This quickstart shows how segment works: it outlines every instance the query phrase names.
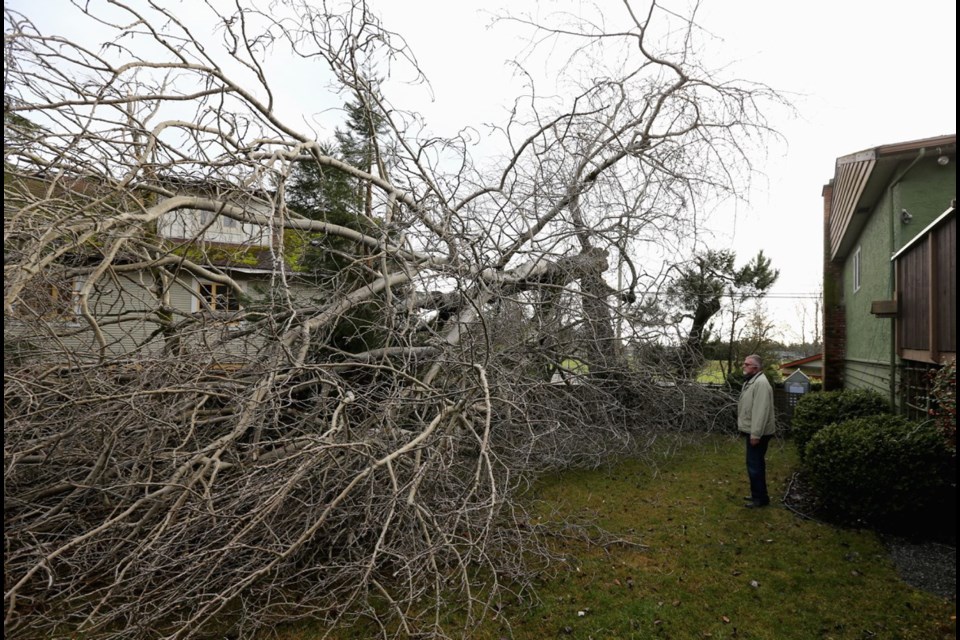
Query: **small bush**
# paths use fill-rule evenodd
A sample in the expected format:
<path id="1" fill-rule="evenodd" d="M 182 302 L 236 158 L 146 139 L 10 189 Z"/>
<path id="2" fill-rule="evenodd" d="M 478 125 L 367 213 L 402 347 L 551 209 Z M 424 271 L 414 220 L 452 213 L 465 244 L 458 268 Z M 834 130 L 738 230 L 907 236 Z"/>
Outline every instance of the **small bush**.
<path id="1" fill-rule="evenodd" d="M 873 523 L 889 523 L 894 516 L 919 512 L 939 498 L 948 481 L 946 472 L 949 456 L 937 427 L 931 422 L 912 422 L 901 416 L 879 415 L 855 419 L 827 426 L 813 436 L 806 448 L 805 466 L 810 484 L 826 511 L 852 519 L 858 519 Z"/>
<path id="2" fill-rule="evenodd" d="M 889 413 L 889 405 L 883 396 L 873 391 L 863 390 L 846 390 L 805 394 L 797 403 L 791 421 L 791 429 L 801 460 L 804 460 L 806 445 L 819 430 L 830 424 L 857 418 Z"/>
<path id="3" fill-rule="evenodd" d="M 956 424 L 957 420 L 956 405 L 956 363 L 952 362 L 930 373 L 929 381 L 931 386 L 929 399 L 933 402 L 929 412 L 940 430 L 948 448 L 953 456 L 956 457 Z"/>

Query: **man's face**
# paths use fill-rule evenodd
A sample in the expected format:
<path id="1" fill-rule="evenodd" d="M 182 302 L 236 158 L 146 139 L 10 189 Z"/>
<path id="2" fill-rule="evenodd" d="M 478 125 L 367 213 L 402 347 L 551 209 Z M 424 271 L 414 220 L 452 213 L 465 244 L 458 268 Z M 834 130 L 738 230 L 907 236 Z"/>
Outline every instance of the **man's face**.
<path id="1" fill-rule="evenodd" d="M 756 363 L 756 362 L 750 359 L 745 359 L 742 365 L 742 369 L 745 376 L 749 376 L 754 374 L 758 372 L 759 368 Z"/>

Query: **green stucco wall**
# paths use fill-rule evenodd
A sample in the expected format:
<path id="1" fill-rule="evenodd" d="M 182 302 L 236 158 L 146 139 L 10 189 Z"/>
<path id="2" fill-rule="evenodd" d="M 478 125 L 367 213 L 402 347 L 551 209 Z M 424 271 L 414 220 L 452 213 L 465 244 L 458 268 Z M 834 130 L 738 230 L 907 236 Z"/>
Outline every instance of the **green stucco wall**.
<path id="1" fill-rule="evenodd" d="M 946 210 L 950 202 L 956 195 L 956 171 L 955 158 L 950 158 L 948 165 L 938 165 L 935 156 L 930 156 L 915 165 L 904 178 L 893 189 L 892 211 L 896 216 L 897 222 L 894 226 L 895 236 L 895 250 L 899 250 Z M 904 208 L 914 217 L 909 224 L 900 224 L 899 219 L 900 213 Z"/>
<path id="2" fill-rule="evenodd" d="M 845 386 L 849 388 L 871 388 L 886 395 L 890 394 L 890 373 L 892 320 L 873 316 L 870 312 L 872 301 L 892 299 L 893 293 L 892 255 L 946 210 L 956 191 L 955 157 L 945 166 L 938 165 L 934 154 L 915 164 L 904 174 L 910 163 L 905 161 L 892 175 L 904 177 L 886 190 L 874 209 L 844 264 L 842 289 L 846 312 L 846 360 L 844 370 Z M 861 247 L 861 288 L 854 292 L 854 258 L 857 246 Z M 908 224 L 901 223 L 901 212 L 904 208 L 914 217 Z"/>
<path id="3" fill-rule="evenodd" d="M 890 212 L 892 199 L 891 194 L 887 191 L 869 218 L 856 243 L 844 263 L 843 276 L 843 295 L 846 311 L 846 360 L 844 374 L 845 386 L 851 388 L 870 388 L 885 394 L 889 393 L 889 375 L 891 320 L 875 318 L 870 312 L 871 304 L 874 300 L 889 299 L 893 294 L 890 286 L 891 266 L 889 259 L 891 252 L 890 236 L 891 232 Z M 854 260 L 858 246 L 861 254 L 861 288 L 854 292 Z"/>

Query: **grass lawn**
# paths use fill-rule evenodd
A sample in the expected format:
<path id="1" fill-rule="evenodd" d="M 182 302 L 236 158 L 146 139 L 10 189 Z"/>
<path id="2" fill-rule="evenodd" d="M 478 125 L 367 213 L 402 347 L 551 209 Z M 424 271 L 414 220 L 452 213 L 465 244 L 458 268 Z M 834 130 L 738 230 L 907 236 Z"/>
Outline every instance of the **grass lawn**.
<path id="1" fill-rule="evenodd" d="M 566 472 L 543 479 L 536 491 L 544 521 L 560 517 L 595 523 L 621 537 L 644 545 L 615 544 L 604 548 L 558 535 L 550 544 L 566 560 L 539 583 L 539 604 L 510 603 L 470 637 L 483 639 L 610 638 L 739 639 L 955 639 L 955 602 L 921 592 L 900 581 L 879 538 L 870 531 L 844 530 L 801 519 L 778 504 L 759 510 L 744 510 L 741 497 L 748 492 L 741 441 L 731 436 L 713 436 L 653 463 L 628 460 L 608 469 L 590 472 Z M 797 462 L 793 444 L 774 441 L 767 456 L 771 496 L 780 496 Z M 302 626 L 280 633 L 280 638 L 305 640 L 322 634 Z"/>
<path id="2" fill-rule="evenodd" d="M 723 384 L 726 380 L 721 367 L 721 361 L 717 360 L 707 360 L 697 376 L 697 382 L 708 384 Z"/>

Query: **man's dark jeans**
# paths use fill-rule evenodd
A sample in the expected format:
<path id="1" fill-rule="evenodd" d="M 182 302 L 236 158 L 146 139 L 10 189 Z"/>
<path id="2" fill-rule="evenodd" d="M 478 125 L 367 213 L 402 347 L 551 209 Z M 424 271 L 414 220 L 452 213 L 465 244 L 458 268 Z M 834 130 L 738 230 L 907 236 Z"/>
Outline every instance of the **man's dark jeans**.
<path id="1" fill-rule="evenodd" d="M 766 481 L 766 470 L 765 457 L 769 442 L 773 436 L 769 435 L 761 437 L 760 442 L 756 445 L 751 445 L 749 433 L 745 437 L 746 445 L 746 464 L 750 482 L 752 501 L 759 505 L 765 505 L 769 503 L 769 498 Z"/>

